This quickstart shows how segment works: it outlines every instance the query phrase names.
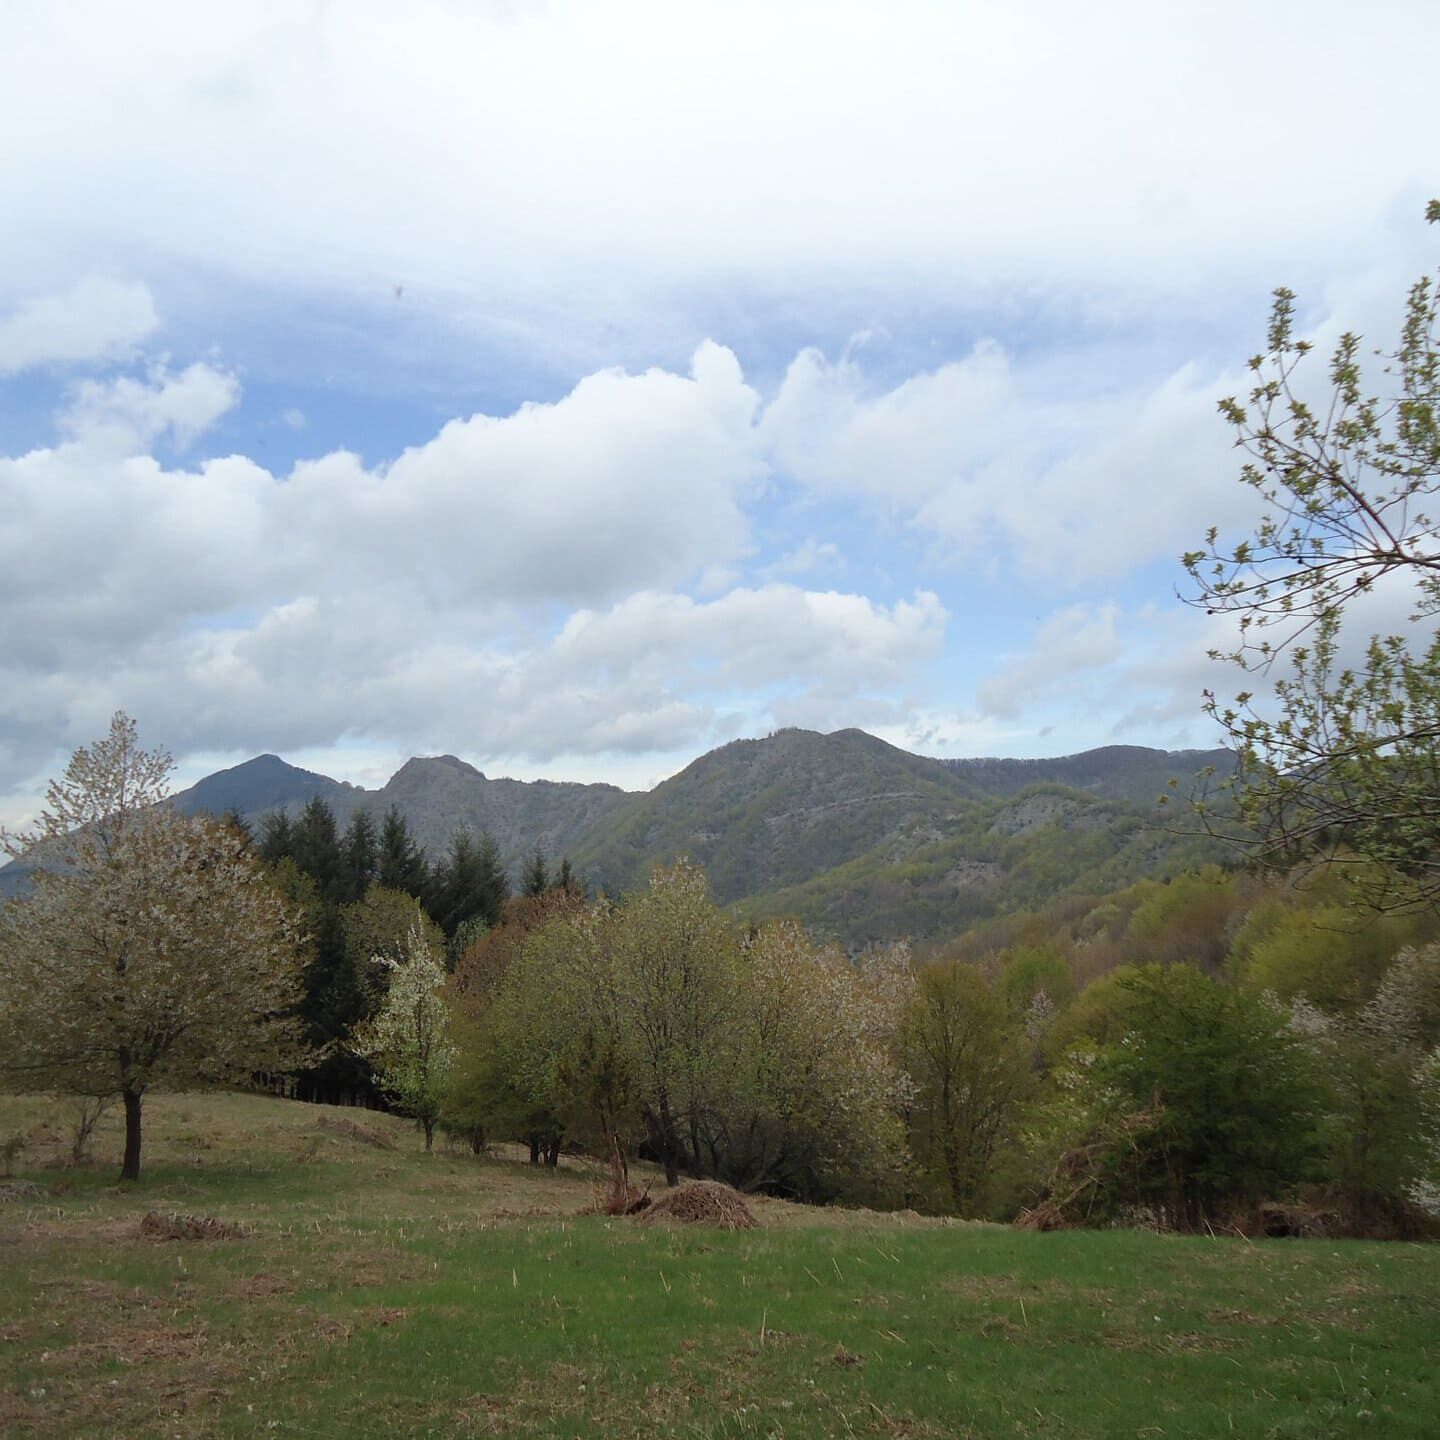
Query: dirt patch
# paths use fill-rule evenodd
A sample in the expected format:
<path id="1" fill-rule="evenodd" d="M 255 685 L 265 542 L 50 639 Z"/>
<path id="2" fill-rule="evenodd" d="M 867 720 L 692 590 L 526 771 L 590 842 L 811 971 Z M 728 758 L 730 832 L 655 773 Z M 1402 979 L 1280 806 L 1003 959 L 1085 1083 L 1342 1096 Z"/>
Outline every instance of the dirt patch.
<path id="1" fill-rule="evenodd" d="M 219 1220 L 213 1217 L 175 1214 L 166 1215 L 152 1210 L 142 1218 L 139 1227 L 141 1237 L 161 1241 L 191 1240 L 200 1241 L 243 1239 L 247 1233 L 243 1226 Z"/>
<path id="2" fill-rule="evenodd" d="M 319 1122 L 320 1128 L 335 1133 L 343 1135 L 360 1143 L 384 1150 L 394 1151 L 397 1147 L 394 1139 L 380 1129 L 343 1117 L 322 1116 Z"/>
<path id="3" fill-rule="evenodd" d="M 692 1181 L 666 1192 L 636 1217 L 640 1223 L 663 1221 L 705 1225 L 726 1230 L 757 1229 L 757 1223 L 743 1196 L 730 1186 L 714 1181 Z"/>
<path id="4" fill-rule="evenodd" d="M 298 1287 L 293 1281 L 263 1272 L 260 1272 L 246 1277 L 240 1283 L 240 1292 L 247 1301 L 294 1294 Z"/>

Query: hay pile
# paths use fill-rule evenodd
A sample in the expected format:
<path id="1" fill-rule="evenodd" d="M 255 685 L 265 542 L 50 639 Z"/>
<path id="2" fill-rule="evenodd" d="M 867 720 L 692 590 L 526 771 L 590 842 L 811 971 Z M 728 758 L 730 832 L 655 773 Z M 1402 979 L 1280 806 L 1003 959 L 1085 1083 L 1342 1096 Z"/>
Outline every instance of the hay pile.
<path id="1" fill-rule="evenodd" d="M 757 1224 L 742 1195 L 732 1187 L 716 1181 L 701 1180 L 684 1183 L 653 1200 L 637 1217 L 641 1223 L 660 1221 L 700 1224 L 727 1230 L 757 1229 Z"/>
<path id="2" fill-rule="evenodd" d="M 138 1230 L 142 1237 L 161 1241 L 182 1240 L 226 1240 L 243 1238 L 246 1232 L 242 1226 L 218 1220 L 212 1217 L 172 1214 L 166 1215 L 151 1210 L 142 1219 Z"/>
<path id="3" fill-rule="evenodd" d="M 1071 1223 L 1061 1208 L 1053 1200 L 1045 1199 L 1032 1208 L 1022 1210 L 1014 1221 L 1016 1227 L 1032 1231 L 1047 1232 L 1071 1228 Z"/>

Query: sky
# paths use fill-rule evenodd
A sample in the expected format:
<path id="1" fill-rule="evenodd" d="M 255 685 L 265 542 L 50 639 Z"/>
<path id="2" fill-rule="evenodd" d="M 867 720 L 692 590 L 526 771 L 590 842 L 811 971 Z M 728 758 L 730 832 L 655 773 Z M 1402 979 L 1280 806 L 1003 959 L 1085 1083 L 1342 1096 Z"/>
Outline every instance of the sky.
<path id="1" fill-rule="evenodd" d="M 1121 742 L 1180 749 L 1218 742 L 1201 697 L 1232 680 L 1207 657 L 1217 623 L 1184 603 L 1180 553 L 1255 518 L 1216 399 L 1242 390 L 1277 284 L 1297 291 L 1301 329 L 1324 344 L 1348 328 L 1388 343 L 1408 284 L 1435 266 L 1437 234 L 1421 218 L 1440 181 L 1432 89 L 1440 11 L 1430 0 L 1250 0 L 1187 8 L 1146 3 L 530 0 L 0 2 L 0 824 L 24 824 L 72 748 L 101 737 L 118 708 L 175 757 L 179 785 L 264 751 L 358 784 L 378 785 L 411 754 L 455 753 L 490 774 L 651 786 L 714 745 L 787 727 L 861 727 L 920 754 L 1045 756 Z"/>

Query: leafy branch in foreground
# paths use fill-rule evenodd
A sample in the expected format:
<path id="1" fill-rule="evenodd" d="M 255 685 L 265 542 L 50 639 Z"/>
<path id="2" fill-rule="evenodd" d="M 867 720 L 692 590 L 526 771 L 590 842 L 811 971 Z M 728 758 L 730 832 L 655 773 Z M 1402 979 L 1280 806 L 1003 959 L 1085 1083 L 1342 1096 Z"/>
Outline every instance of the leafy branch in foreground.
<path id="1" fill-rule="evenodd" d="M 1231 543 L 1212 526 L 1202 547 L 1182 558 L 1194 588 L 1189 603 L 1239 619 L 1234 646 L 1211 655 L 1267 679 L 1282 657 L 1286 666 L 1263 695 L 1243 691 L 1230 706 L 1207 691 L 1205 709 L 1221 726 L 1237 758 L 1236 775 L 1221 787 L 1233 797 L 1238 824 L 1227 837 L 1246 842 L 1263 862 L 1285 865 L 1315 853 L 1351 864 L 1361 899 L 1378 907 L 1440 905 L 1440 856 L 1434 843 L 1440 816 L 1440 636 L 1374 635 L 1352 664 L 1343 662 L 1342 623 L 1356 600 L 1383 586 L 1388 593 L 1403 586 L 1416 625 L 1440 615 L 1440 528 L 1431 509 L 1440 480 L 1440 289 L 1426 276 L 1409 290 L 1399 343 L 1384 359 L 1385 394 L 1370 394 L 1362 372 L 1360 336 L 1342 335 L 1330 360 L 1327 398 L 1309 399 L 1302 365 L 1313 346 L 1295 335 L 1294 294 L 1277 290 L 1264 353 L 1248 362 L 1256 380 L 1245 403 L 1231 396 L 1219 405 L 1247 459 L 1239 479 L 1259 495 L 1265 508 L 1252 534 Z M 1200 813 L 1213 834 L 1223 829 L 1203 802 Z M 1430 202 L 1426 219 L 1440 221 L 1440 202 Z"/>

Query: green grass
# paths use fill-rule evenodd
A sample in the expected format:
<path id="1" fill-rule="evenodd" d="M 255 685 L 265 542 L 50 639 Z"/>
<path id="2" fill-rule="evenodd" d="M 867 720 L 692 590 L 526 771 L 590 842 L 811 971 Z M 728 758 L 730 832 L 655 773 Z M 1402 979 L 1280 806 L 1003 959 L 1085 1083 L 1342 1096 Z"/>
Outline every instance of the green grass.
<path id="1" fill-rule="evenodd" d="M 651 1227 L 579 1213 L 591 1199 L 590 1176 L 575 1168 L 545 1175 L 518 1163 L 421 1154 L 413 1130 L 397 1120 L 237 1096 L 156 1099 L 148 1108 L 147 1174 L 135 1188 L 113 1183 L 118 1131 L 103 1131 L 94 1168 L 45 1168 L 64 1138 L 44 1121 L 47 1102 L 0 1101 L 0 1137 L 21 1126 L 33 1134 L 16 1174 L 39 1188 L 0 1205 L 0 1432 L 8 1436 L 586 1436 L 1433 1436 L 1440 1407 L 1440 1248 L 1400 1245 L 1181 1238 L 1118 1232 L 1039 1235 L 995 1227 L 757 1203 L 762 1229 L 737 1233 Z M 146 1210 L 210 1215 L 247 1228 L 241 1240 L 160 1243 L 138 1234 Z M 367 1134 L 334 1127 L 358 1119 Z"/>

